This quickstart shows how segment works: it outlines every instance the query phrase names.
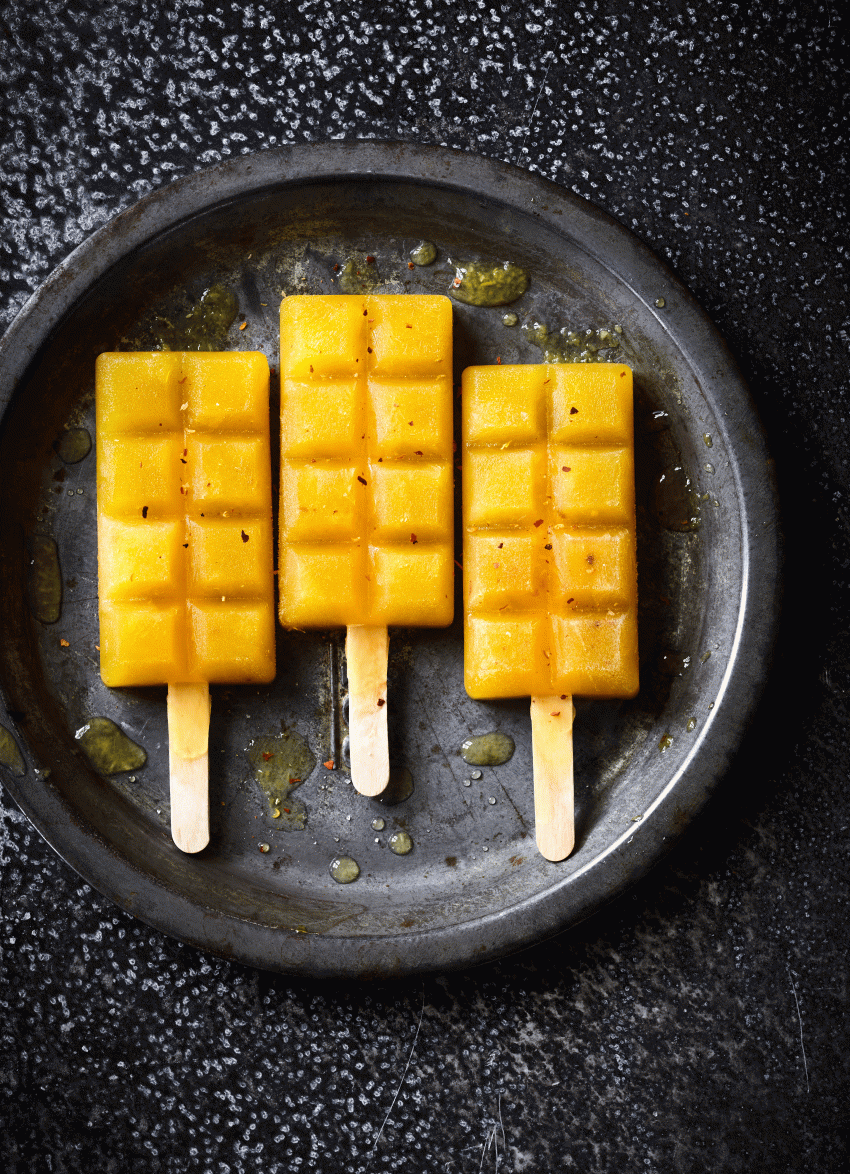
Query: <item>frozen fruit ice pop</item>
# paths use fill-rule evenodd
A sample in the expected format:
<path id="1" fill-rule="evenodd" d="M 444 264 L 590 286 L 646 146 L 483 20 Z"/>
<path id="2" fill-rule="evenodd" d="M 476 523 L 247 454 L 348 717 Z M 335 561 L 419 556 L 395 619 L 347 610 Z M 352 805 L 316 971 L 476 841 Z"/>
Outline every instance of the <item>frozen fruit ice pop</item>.
<path id="1" fill-rule="evenodd" d="M 452 306 L 446 297 L 405 295 L 288 296 L 281 305 L 281 384 L 280 621 L 290 628 L 347 626 L 352 780 L 365 793 L 378 793 L 386 784 L 386 630 L 388 625 L 445 626 L 453 619 Z M 355 734 L 361 719 L 372 732 L 361 740 Z"/>
<path id="2" fill-rule="evenodd" d="M 572 694 L 596 697 L 632 697 L 638 688 L 632 373 L 626 366 L 600 363 L 481 367 L 468 368 L 463 374 L 463 462 L 465 622 L 465 685 L 472 698 L 532 696 L 534 722 L 572 723 Z M 548 820 L 538 819 L 538 839 L 547 833 Z"/>
<path id="3" fill-rule="evenodd" d="M 97 493 L 101 675 L 108 686 L 168 685 L 172 784 L 176 758 L 195 763 L 206 758 L 206 728 L 199 732 L 199 715 L 209 717 L 208 683 L 268 682 L 275 675 L 274 614 L 267 360 L 261 353 L 119 353 L 100 354 L 96 368 Z M 172 828 L 186 817 L 172 799 Z M 186 842 L 180 826 L 174 836 L 180 847 Z"/>

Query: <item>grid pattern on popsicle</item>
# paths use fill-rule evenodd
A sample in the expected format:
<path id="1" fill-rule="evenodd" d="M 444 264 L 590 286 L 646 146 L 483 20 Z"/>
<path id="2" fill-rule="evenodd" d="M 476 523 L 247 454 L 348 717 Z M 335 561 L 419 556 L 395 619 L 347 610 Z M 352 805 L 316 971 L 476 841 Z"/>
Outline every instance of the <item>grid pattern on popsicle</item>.
<path id="1" fill-rule="evenodd" d="M 444 297 L 404 295 L 289 296 L 281 305 L 281 382 L 280 621 L 287 627 L 305 628 L 344 625 L 447 625 L 453 618 L 453 503 L 451 361 L 451 303 Z"/>
<path id="2" fill-rule="evenodd" d="M 475 698 L 563 694 L 632 697 L 638 688 L 632 377 L 629 368 L 614 364 L 558 364 L 468 368 L 463 375 L 464 463 L 465 678 L 467 691 Z"/>
<path id="3" fill-rule="evenodd" d="M 261 353 L 106 353 L 97 358 L 96 379 L 99 592 L 101 673 L 109 686 L 194 682 L 264 682 L 274 677 L 274 606 L 267 361 Z"/>

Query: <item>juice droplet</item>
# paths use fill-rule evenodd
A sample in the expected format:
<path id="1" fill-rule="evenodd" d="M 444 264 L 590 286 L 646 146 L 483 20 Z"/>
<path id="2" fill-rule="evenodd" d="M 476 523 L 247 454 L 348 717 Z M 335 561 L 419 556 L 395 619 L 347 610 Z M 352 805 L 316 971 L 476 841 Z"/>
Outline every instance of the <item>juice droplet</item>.
<path id="1" fill-rule="evenodd" d="M 360 867 L 354 859 L 344 856 L 340 856 L 333 859 L 330 864 L 329 869 L 330 873 L 334 880 L 341 884 L 347 884 L 356 881 L 360 875 Z"/>
<path id="2" fill-rule="evenodd" d="M 410 853 L 413 847 L 413 842 L 410 836 L 405 831 L 400 831 L 393 834 L 389 841 L 389 845 L 392 851 L 398 855 L 406 855 Z"/>
<path id="3" fill-rule="evenodd" d="M 559 330 L 550 330 L 547 324 L 537 321 L 524 323 L 522 330 L 527 339 L 543 352 L 544 361 L 550 363 L 601 362 L 616 361 L 616 352 L 621 345 L 622 327 L 576 330 L 564 326 Z"/>
<path id="4" fill-rule="evenodd" d="M 674 739 L 669 733 L 665 733 L 658 743 L 659 749 L 662 753 L 672 746 Z"/>
<path id="5" fill-rule="evenodd" d="M 386 823 L 384 819 L 380 818 L 376 818 L 371 821 L 371 828 L 376 831 L 381 831 L 385 829 Z"/>
<path id="6" fill-rule="evenodd" d="M 700 499 L 686 470 L 679 464 L 667 469 L 658 479 L 654 488 L 654 504 L 661 525 L 674 532 L 695 532 L 701 527 L 700 506 Z"/>
<path id="7" fill-rule="evenodd" d="M 62 584 L 57 545 L 51 537 L 33 535 L 28 542 L 30 561 L 28 572 L 28 590 L 30 607 L 33 614 L 40 622 L 50 624 L 55 623 L 60 619 L 62 599 Z"/>
<path id="8" fill-rule="evenodd" d="M 390 779 L 386 788 L 376 799 L 385 806 L 394 806 L 409 798 L 412 794 L 414 789 L 414 782 L 411 772 L 405 767 L 395 767 L 390 769 Z"/>
<path id="9" fill-rule="evenodd" d="M 84 726 L 76 732 L 76 737 L 95 770 L 102 774 L 111 775 L 139 769 L 145 765 L 147 758 L 145 750 L 130 739 L 116 723 L 106 717 L 94 717 Z"/>
<path id="10" fill-rule="evenodd" d="M 266 796 L 269 814 L 277 821 L 275 827 L 287 830 L 303 830 L 307 821 L 307 807 L 298 799 L 292 797 L 292 792 L 312 773 L 317 759 L 302 736 L 295 731 L 275 737 L 261 736 L 253 739 L 248 747 L 247 754 L 253 768 L 254 779 Z"/>
<path id="11" fill-rule="evenodd" d="M 89 432 L 83 428 L 72 428 L 62 433 L 56 443 L 56 451 L 61 460 L 67 464 L 74 464 L 84 459 L 92 449 L 92 441 Z"/>
<path id="12" fill-rule="evenodd" d="M 666 300 L 664 297 L 660 297 L 655 300 L 656 307 L 660 308 L 664 308 L 666 305 Z"/>
<path id="13" fill-rule="evenodd" d="M 8 769 L 14 775 L 21 778 L 26 772 L 26 766 L 16 741 L 10 732 L 4 727 L 0 725 L 0 763 Z"/>
<path id="14" fill-rule="evenodd" d="M 688 732 L 692 732 L 696 727 L 696 719 L 693 717 L 689 718 L 687 723 L 686 728 Z"/>
<path id="15" fill-rule="evenodd" d="M 164 350 L 212 351 L 221 349 L 224 345 L 228 331 L 236 317 L 238 306 L 235 294 L 225 286 L 217 283 L 206 289 L 198 301 L 183 317 L 174 323 L 161 317 L 158 321 L 168 329 L 156 331 L 155 342 Z"/>
<path id="16" fill-rule="evenodd" d="M 336 279 L 337 286 L 340 291 L 347 294 L 356 294 L 372 292 L 381 282 L 377 264 L 373 259 L 369 261 L 365 253 L 353 253 L 344 263 Z"/>
<path id="17" fill-rule="evenodd" d="M 426 266 L 432 264 L 436 258 L 437 252 L 436 246 L 432 242 L 423 240 L 415 248 L 410 251 L 410 259 L 416 266 Z"/>
<path id="18" fill-rule="evenodd" d="M 465 263 L 451 262 L 455 269 L 455 277 L 449 288 L 449 294 L 456 300 L 473 306 L 492 307 L 509 304 L 522 296 L 528 288 L 530 281 L 529 275 L 525 270 L 511 262 L 475 262 Z"/>
<path id="19" fill-rule="evenodd" d="M 515 749 L 515 743 L 510 736 L 502 732 L 498 731 L 465 739 L 461 746 L 461 757 L 467 764 L 479 766 L 496 766 L 504 764 L 513 756 Z"/>
<path id="20" fill-rule="evenodd" d="M 507 327 L 512 327 L 516 326 L 519 320 L 518 315 L 513 312 L 508 312 L 503 315 L 502 320 L 503 325 Z"/>

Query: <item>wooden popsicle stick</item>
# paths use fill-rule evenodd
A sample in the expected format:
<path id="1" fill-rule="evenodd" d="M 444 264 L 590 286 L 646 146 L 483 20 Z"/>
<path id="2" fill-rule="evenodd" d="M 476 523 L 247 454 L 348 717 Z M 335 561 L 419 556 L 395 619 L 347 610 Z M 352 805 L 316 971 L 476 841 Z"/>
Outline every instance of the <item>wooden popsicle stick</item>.
<path id="1" fill-rule="evenodd" d="M 360 794 L 372 797 L 382 794 L 389 782 L 389 761 L 387 727 L 387 703 L 388 632 L 386 627 L 358 626 L 348 626 L 346 636 L 346 653 L 349 695 L 349 734 L 352 784 Z"/>
<path id="2" fill-rule="evenodd" d="M 539 851 L 549 861 L 559 861 L 565 859 L 573 849 L 575 840 L 574 819 L 572 726 L 575 712 L 571 696 L 562 696 L 531 697 L 531 715 L 536 838 Z"/>
<path id="3" fill-rule="evenodd" d="M 197 853 L 209 844 L 208 741 L 210 714 L 209 686 L 205 683 L 169 683 L 167 701 L 169 743 L 171 830 L 174 843 L 183 853 Z"/>

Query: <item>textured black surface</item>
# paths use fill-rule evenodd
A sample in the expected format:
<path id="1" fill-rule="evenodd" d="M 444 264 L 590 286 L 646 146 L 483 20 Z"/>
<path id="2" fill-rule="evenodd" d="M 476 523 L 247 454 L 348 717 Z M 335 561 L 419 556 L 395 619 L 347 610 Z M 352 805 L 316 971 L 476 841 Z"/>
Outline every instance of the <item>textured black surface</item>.
<path id="1" fill-rule="evenodd" d="M 0 827 L 2 940 L 0 1082 L 0 1151 L 9 1170 L 102 1171 L 550 1171 L 843 1170 L 847 1156 L 847 828 L 848 578 L 846 324 L 846 132 L 837 5 L 770 3 L 760 9 L 653 4 L 487 6 L 442 3 L 215 7 L 186 0 L 167 6 L 39 3 L 3 9 L 0 28 L 2 229 L 0 267 L 4 323 L 79 240 L 146 191 L 221 158 L 279 143 L 369 137 L 444 143 L 524 164 L 592 199 L 631 228 L 675 269 L 719 325 L 750 381 L 778 468 L 787 544 L 786 612 L 772 685 L 742 752 L 711 806 L 662 865 L 619 903 L 569 935 L 488 969 L 382 987 L 297 984 L 203 956 L 144 927 L 81 884 L 6 802 Z"/>

